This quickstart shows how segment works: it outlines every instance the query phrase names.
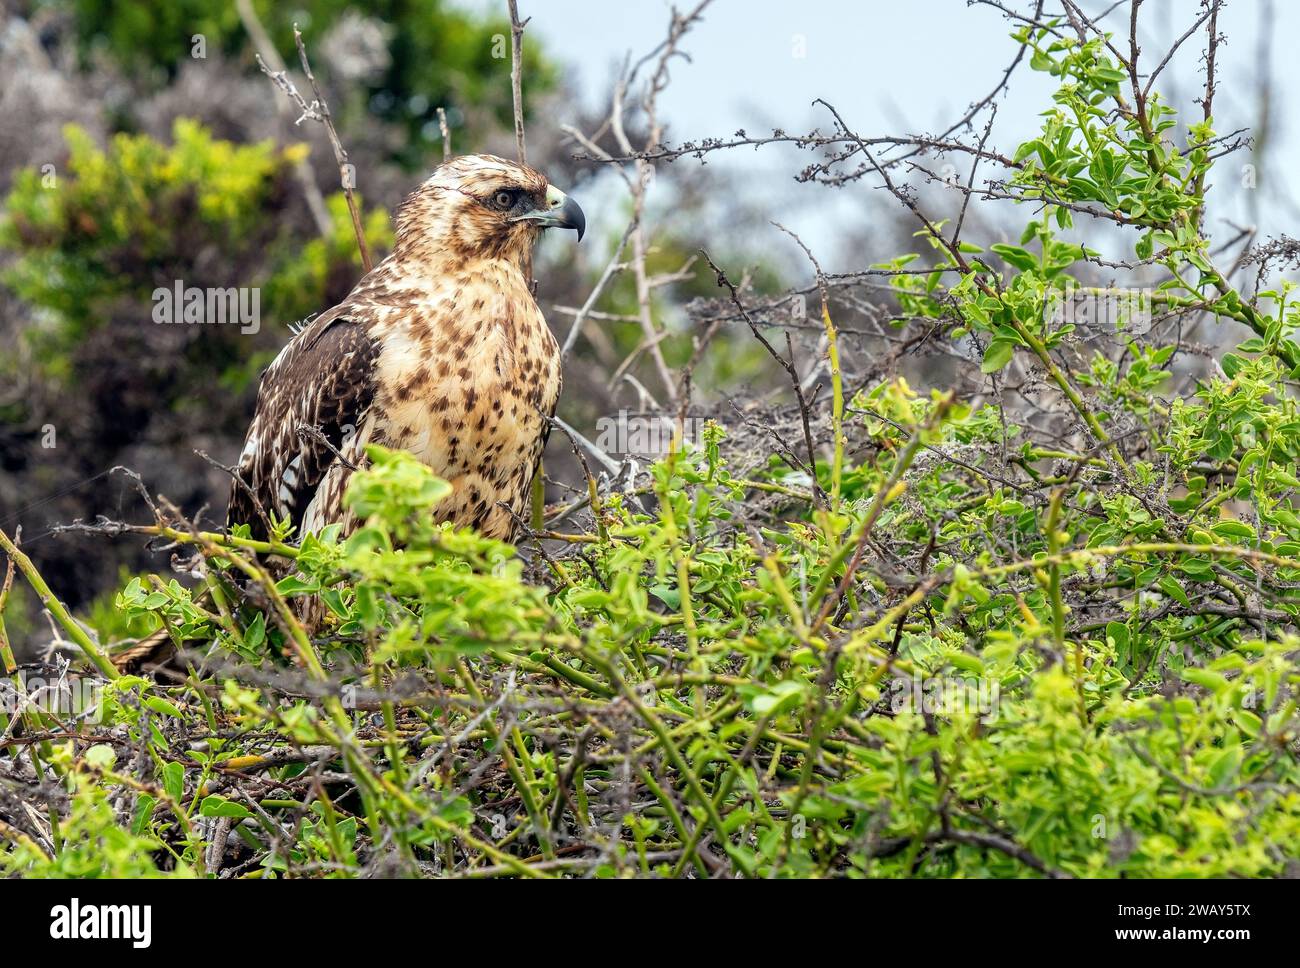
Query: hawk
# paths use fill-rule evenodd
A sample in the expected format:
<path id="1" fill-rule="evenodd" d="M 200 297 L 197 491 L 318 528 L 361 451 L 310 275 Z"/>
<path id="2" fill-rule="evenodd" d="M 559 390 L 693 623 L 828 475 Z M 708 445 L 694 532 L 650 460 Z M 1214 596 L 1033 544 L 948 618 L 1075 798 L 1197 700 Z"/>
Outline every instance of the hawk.
<path id="1" fill-rule="evenodd" d="M 364 276 L 343 302 L 318 315 L 293 337 L 263 375 L 229 503 L 228 524 L 248 523 L 255 537 L 266 537 L 267 515 L 291 521 L 300 535 L 339 522 L 345 535 L 357 525 L 343 503 L 344 490 L 368 443 L 409 451 L 452 485 L 452 493 L 435 510 L 436 519 L 476 528 L 486 536 L 508 540 L 525 506 L 561 388 L 560 350 L 530 290 L 532 250 L 544 227 L 572 228 L 581 240 L 586 223 L 582 209 L 536 170 L 490 155 L 467 155 L 444 163 L 397 208 L 394 244 L 391 254 Z"/>

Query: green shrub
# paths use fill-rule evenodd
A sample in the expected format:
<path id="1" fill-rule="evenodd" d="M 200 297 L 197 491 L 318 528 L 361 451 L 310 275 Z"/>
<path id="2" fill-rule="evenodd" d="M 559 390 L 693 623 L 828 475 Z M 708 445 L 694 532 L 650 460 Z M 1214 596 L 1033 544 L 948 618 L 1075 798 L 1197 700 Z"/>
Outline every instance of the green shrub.
<path id="1" fill-rule="evenodd" d="M 301 144 L 277 150 L 270 142 L 240 145 L 217 139 L 193 120 L 177 119 L 170 146 L 143 135 L 119 134 L 102 150 L 82 129 L 69 125 L 67 170 L 52 174 L 29 168 L 18 173 L 0 225 L 0 245 L 17 254 L 4 279 L 24 301 L 43 312 L 42 324 L 25 332 L 44 371 L 65 382 L 77 378 L 77 351 L 91 333 L 119 316 L 132 322 L 135 334 L 154 327 L 152 295 L 158 287 L 170 290 L 177 279 L 189 286 L 244 287 L 260 289 L 258 308 L 270 336 L 316 311 L 338 293 L 340 279 L 355 279 L 361 263 L 342 192 L 326 199 L 334 222 L 330 238 L 301 237 L 283 216 L 293 190 L 288 171 L 308 150 Z M 248 353 L 239 343 L 235 326 L 208 339 L 190 333 L 181 365 L 191 370 L 175 389 L 178 405 L 204 397 L 194 390 L 214 382 L 227 391 L 243 390 L 274 354 L 271 349 Z M 385 211 L 376 208 L 365 215 L 365 231 L 372 247 L 381 253 L 391 245 L 392 231 Z M 204 277 L 205 252 L 222 251 L 220 278 Z"/>

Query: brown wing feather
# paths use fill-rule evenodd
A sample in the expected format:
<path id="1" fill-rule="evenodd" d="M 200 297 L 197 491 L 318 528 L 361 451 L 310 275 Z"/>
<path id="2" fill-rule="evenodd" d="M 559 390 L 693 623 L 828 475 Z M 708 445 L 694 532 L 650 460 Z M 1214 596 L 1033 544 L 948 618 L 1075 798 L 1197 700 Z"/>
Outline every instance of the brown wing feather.
<path id="1" fill-rule="evenodd" d="M 257 505 L 273 517 L 290 520 L 298 528 L 325 472 L 338 459 L 335 453 L 361 424 L 374 396 L 378 347 L 365 326 L 340 306 L 322 314 L 287 345 L 261 378 L 255 417 L 237 468 L 243 483 L 233 483 L 227 523 L 248 523 L 255 537 L 266 537 L 266 529 Z M 299 432 L 304 427 L 318 432 L 306 435 Z"/>

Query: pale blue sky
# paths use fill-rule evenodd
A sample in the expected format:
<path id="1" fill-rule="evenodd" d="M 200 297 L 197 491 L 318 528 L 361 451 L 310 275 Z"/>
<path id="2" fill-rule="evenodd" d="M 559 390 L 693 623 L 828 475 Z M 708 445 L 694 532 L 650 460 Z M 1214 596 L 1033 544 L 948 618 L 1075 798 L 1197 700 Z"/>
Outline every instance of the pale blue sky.
<path id="1" fill-rule="evenodd" d="M 995 86 L 1015 50 L 1008 23 L 999 11 L 954 0 L 864 0 L 716 0 L 681 46 L 694 60 L 675 62 L 671 85 L 660 100 L 671 140 L 696 139 L 745 127 L 752 134 L 777 126 L 793 132 L 831 125 L 826 114 L 809 106 L 817 96 L 831 101 L 861 134 L 939 131 Z M 1221 131 L 1256 125 L 1261 30 L 1275 38 L 1269 72 L 1274 80 L 1272 147 L 1259 169 L 1257 205 L 1240 187 L 1240 166 L 1252 160 L 1245 154 L 1219 170 L 1210 213 L 1245 223 L 1255 214 L 1263 235 L 1295 229 L 1300 213 L 1275 189 L 1297 186 L 1296 100 L 1278 94 L 1300 90 L 1300 63 L 1290 41 L 1300 36 L 1300 5 L 1286 0 L 1232 0 L 1219 19 L 1229 42 L 1223 47 L 1215 126 Z M 599 105 L 625 53 L 644 54 L 664 36 L 671 5 L 664 0 L 520 0 L 521 14 L 533 17 L 527 31 L 545 41 L 551 54 L 566 63 L 584 100 Z M 861 218 L 852 196 L 825 209 L 820 188 L 794 185 L 790 178 L 804 163 L 798 154 L 776 149 L 742 150 L 712 157 L 746 188 L 769 196 L 775 218 L 824 244 L 832 243 L 840 219 Z M 1030 70 L 1026 61 L 1020 67 L 1000 105 L 992 143 L 1009 150 L 1038 126 L 1037 112 L 1050 105 L 1053 78 Z M 1156 63 L 1171 40 L 1193 22 L 1200 6 L 1192 0 L 1147 0 L 1141 19 L 1147 67 Z M 1162 77 L 1161 87 L 1183 110 L 1201 111 L 1192 101 L 1201 90 L 1203 35 L 1188 40 Z M 1127 36 L 1128 4 L 1123 4 L 1106 22 Z M 504 0 L 460 0 L 469 7 L 505 10 Z M 1084 0 L 1084 7 L 1095 15 L 1111 4 Z"/>

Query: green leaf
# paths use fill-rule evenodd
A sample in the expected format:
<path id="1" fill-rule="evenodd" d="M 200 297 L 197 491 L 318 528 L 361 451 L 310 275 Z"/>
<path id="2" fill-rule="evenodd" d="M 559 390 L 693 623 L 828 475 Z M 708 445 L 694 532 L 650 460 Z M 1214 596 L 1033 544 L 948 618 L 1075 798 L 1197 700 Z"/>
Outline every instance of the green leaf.
<path id="1" fill-rule="evenodd" d="M 204 798 L 200 807 L 200 814 L 204 817 L 226 817 L 238 819 L 243 819 L 251 817 L 252 813 L 242 805 L 227 799 L 219 795 L 211 795 Z"/>
<path id="2" fill-rule="evenodd" d="M 793 680 L 783 680 L 770 687 L 768 691 L 757 694 L 751 699 L 749 706 L 755 714 L 771 716 L 798 703 L 804 694 L 805 688 L 804 684 Z"/>
<path id="3" fill-rule="evenodd" d="M 96 744 L 86 750 L 84 756 L 86 763 L 92 767 L 103 770 L 111 769 L 116 761 L 116 753 L 110 745 L 104 744 Z"/>
<path id="4" fill-rule="evenodd" d="M 1221 360 L 1221 365 L 1225 373 L 1230 379 L 1235 377 L 1247 362 L 1244 358 L 1233 353 L 1225 353 Z"/>
<path id="5" fill-rule="evenodd" d="M 149 820 L 151 819 L 153 810 L 157 802 L 157 798 L 148 794 L 140 793 L 131 827 L 131 833 L 138 835 L 143 834 L 148 828 Z"/>
<path id="6" fill-rule="evenodd" d="M 998 372 L 1010 362 L 1014 355 L 1015 345 L 1007 341 L 995 340 L 986 349 L 981 366 L 981 371 L 986 374 Z"/>
<path id="7" fill-rule="evenodd" d="M 1001 243 L 997 243 L 990 246 L 990 250 L 1001 256 L 1007 263 L 1024 272 L 1031 272 L 1036 270 L 1040 267 L 1037 258 L 1022 247 Z"/>
<path id="8" fill-rule="evenodd" d="M 1158 581 L 1158 586 L 1163 592 L 1171 597 L 1185 607 L 1191 607 L 1190 600 L 1180 584 L 1172 575 L 1165 575 Z"/>
<path id="9" fill-rule="evenodd" d="M 259 611 L 252 621 L 244 631 L 244 642 L 247 647 L 254 650 L 259 649 L 265 640 L 266 636 L 265 614 Z"/>
<path id="10" fill-rule="evenodd" d="M 1184 680 L 1201 686 L 1217 693 L 1225 690 L 1230 687 L 1229 681 L 1222 675 L 1203 668 L 1189 667 L 1181 670 L 1181 675 Z"/>
<path id="11" fill-rule="evenodd" d="M 142 699 L 142 704 L 156 713 L 178 719 L 184 719 L 182 711 L 174 704 L 163 698 L 155 696 L 147 696 Z"/>
<path id="12" fill-rule="evenodd" d="M 1242 761 L 1242 750 L 1240 744 L 1233 744 L 1222 751 L 1210 766 L 1209 773 L 1212 786 L 1217 787 L 1223 786 L 1228 780 L 1236 775 Z"/>
<path id="13" fill-rule="evenodd" d="M 170 798 L 178 803 L 183 799 L 184 781 L 184 768 L 182 764 L 175 762 L 169 762 L 163 765 L 163 774 L 164 788 Z"/>
<path id="14" fill-rule="evenodd" d="M 276 589 L 283 595 L 289 596 L 301 594 L 314 594 L 320 591 L 319 581 L 312 579 L 306 579 L 297 574 L 291 574 L 277 582 Z"/>
<path id="15" fill-rule="evenodd" d="M 1211 530 L 1217 535 L 1228 538 L 1239 538 L 1249 540 L 1253 540 L 1256 536 L 1254 529 L 1246 523 L 1236 520 L 1223 520 L 1212 526 Z"/>

